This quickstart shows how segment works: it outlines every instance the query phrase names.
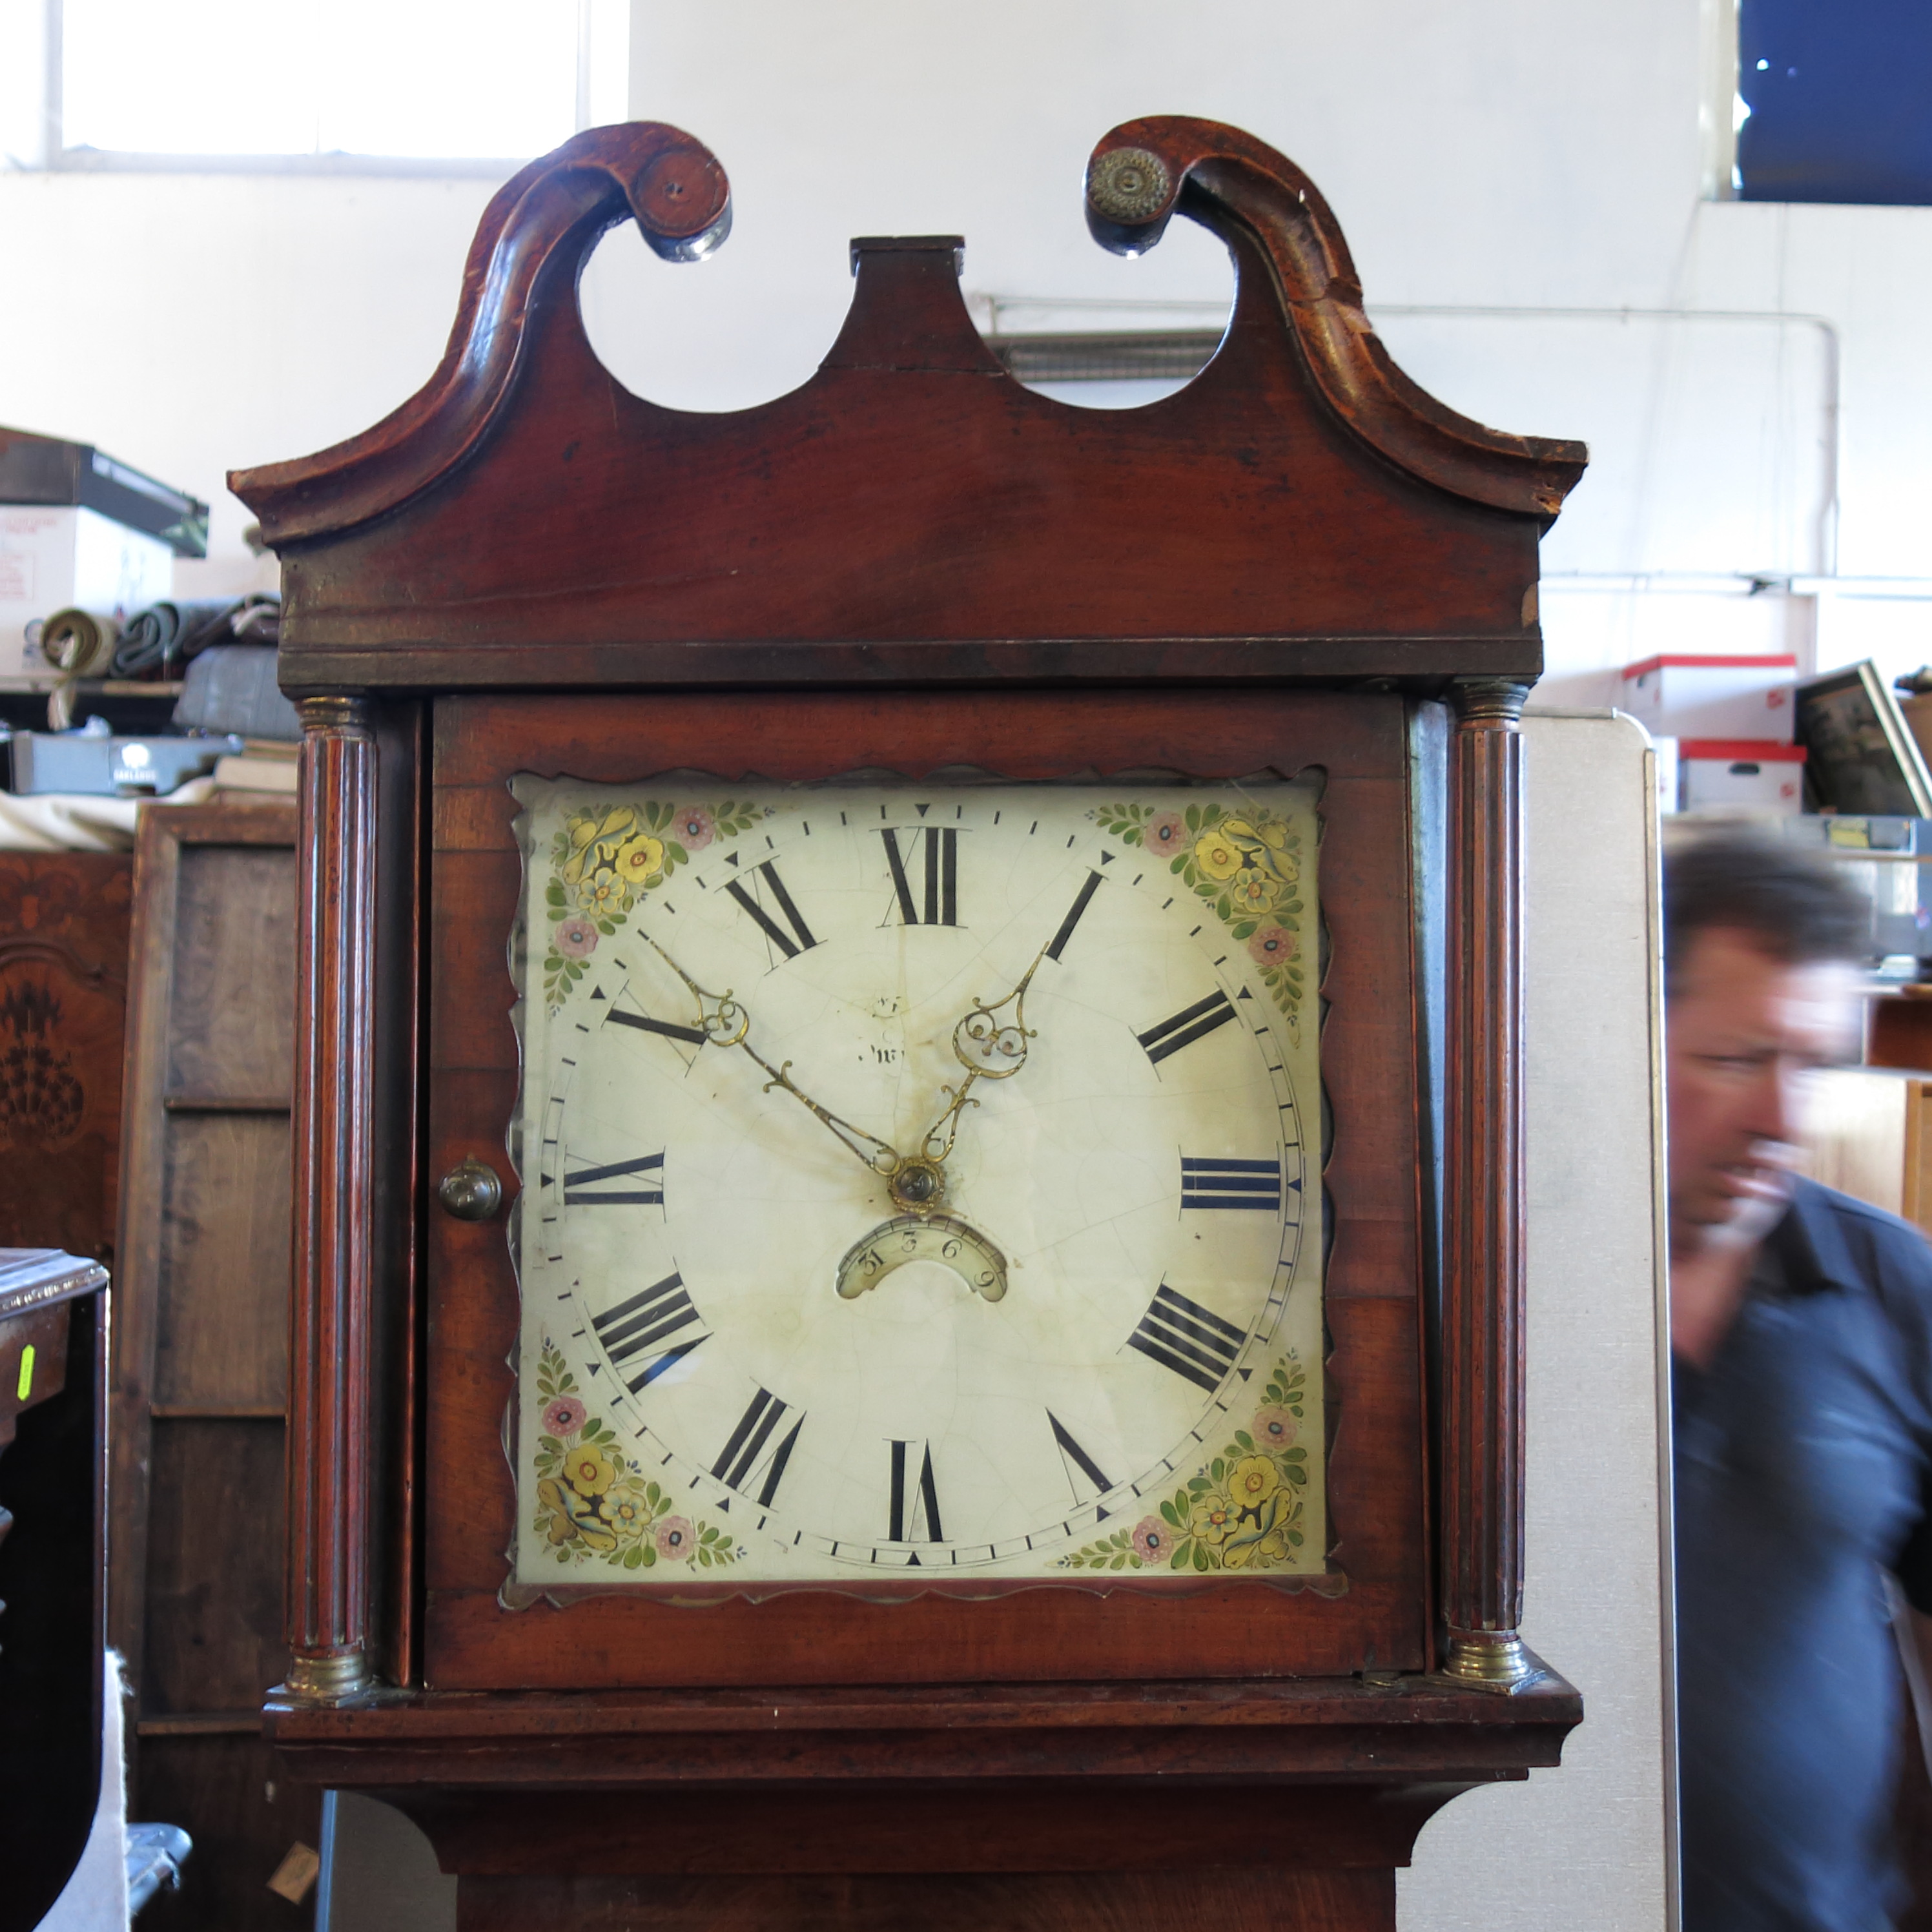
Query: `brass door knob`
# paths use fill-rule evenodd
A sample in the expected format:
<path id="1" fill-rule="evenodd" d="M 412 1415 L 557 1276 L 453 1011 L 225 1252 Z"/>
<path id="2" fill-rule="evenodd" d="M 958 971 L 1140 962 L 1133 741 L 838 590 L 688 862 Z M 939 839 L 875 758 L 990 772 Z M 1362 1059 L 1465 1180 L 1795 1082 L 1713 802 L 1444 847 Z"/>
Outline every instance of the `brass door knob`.
<path id="1" fill-rule="evenodd" d="M 485 1163 L 470 1155 L 443 1176 L 436 1192 L 442 1207 L 452 1216 L 463 1221 L 482 1222 L 492 1218 L 502 1202 L 502 1185 L 496 1173 Z"/>

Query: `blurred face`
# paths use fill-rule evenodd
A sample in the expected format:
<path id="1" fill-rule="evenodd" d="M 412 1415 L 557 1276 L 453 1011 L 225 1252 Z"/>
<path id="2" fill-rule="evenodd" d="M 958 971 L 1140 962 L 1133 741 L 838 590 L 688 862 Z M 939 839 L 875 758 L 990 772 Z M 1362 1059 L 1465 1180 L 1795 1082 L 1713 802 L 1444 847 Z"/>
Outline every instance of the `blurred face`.
<path id="1" fill-rule="evenodd" d="M 1748 932 L 1710 928 L 1696 938 L 1670 994 L 1667 1012 L 1666 1062 L 1670 1209 L 1674 1249 L 1699 1232 L 1728 1228 L 1754 1235 L 1768 1232 L 1788 1196 L 1795 1144 L 1801 1136 L 1810 1075 L 1856 1056 L 1858 1019 L 1856 969 L 1846 962 L 1827 962 L 1792 966 L 1775 959 Z"/>

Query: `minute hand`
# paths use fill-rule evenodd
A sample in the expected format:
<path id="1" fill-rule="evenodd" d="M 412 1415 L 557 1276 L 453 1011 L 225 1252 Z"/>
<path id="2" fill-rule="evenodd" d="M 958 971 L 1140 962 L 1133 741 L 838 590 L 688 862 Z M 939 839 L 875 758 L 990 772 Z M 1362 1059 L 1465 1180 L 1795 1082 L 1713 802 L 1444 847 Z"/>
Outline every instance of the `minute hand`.
<path id="1" fill-rule="evenodd" d="M 708 1043 L 726 1047 L 737 1046 L 771 1077 L 766 1090 L 776 1084 L 793 1095 L 872 1171 L 889 1177 L 902 1165 L 901 1156 L 890 1144 L 844 1120 L 809 1096 L 788 1077 L 789 1060 L 775 1069 L 748 1043 L 749 1015 L 728 988 L 721 995 L 700 987 L 668 952 L 647 934 L 640 934 L 684 983 L 699 1005 L 700 1027 Z"/>

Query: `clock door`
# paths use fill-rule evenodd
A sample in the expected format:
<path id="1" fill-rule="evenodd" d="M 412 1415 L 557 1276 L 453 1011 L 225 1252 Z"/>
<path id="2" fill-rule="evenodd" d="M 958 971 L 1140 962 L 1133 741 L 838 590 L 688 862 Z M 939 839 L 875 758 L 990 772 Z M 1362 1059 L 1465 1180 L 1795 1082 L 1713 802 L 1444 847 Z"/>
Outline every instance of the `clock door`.
<path id="1" fill-rule="evenodd" d="M 479 1162 L 500 1178 L 503 1204 L 481 1220 L 431 1216 L 427 1674 L 440 1687 L 1326 1672 L 1426 1661 L 1406 707 L 1395 698 L 1168 696 L 445 699 L 436 728 L 430 1172 Z"/>

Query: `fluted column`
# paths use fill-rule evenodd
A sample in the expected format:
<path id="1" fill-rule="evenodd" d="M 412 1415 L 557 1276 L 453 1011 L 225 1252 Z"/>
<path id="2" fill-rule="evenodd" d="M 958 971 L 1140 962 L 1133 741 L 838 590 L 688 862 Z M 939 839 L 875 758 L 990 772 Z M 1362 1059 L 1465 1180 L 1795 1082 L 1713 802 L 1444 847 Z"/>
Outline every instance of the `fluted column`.
<path id="1" fill-rule="evenodd" d="M 369 1443 L 376 751 L 366 699 L 331 696 L 303 699 L 298 892 L 298 994 L 294 1102 L 292 1252 L 287 1479 L 289 1559 L 286 1615 L 291 1661 L 284 1694 L 314 1703 L 344 1701 L 368 1688 Z"/>
<path id="2" fill-rule="evenodd" d="M 1449 1640 L 1444 1672 L 1472 1683 L 1511 1688 L 1540 1668 L 1520 1641 L 1523 1552 L 1524 1109 L 1522 1058 L 1521 712 L 1528 686 L 1499 679 L 1462 678 L 1453 689 L 1455 724 L 1449 752 L 1448 1027 L 1444 1257 L 1442 1552 L 1442 1610 Z"/>

